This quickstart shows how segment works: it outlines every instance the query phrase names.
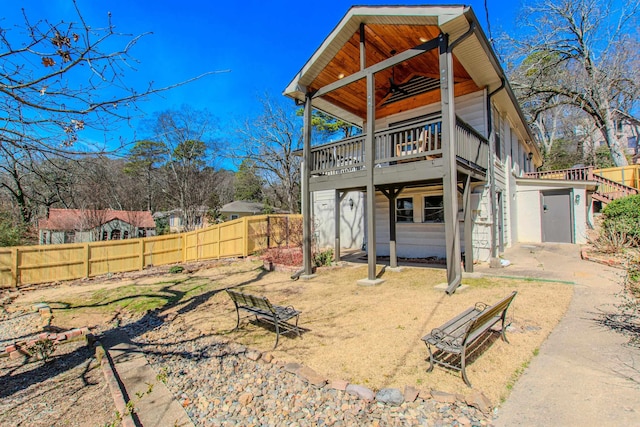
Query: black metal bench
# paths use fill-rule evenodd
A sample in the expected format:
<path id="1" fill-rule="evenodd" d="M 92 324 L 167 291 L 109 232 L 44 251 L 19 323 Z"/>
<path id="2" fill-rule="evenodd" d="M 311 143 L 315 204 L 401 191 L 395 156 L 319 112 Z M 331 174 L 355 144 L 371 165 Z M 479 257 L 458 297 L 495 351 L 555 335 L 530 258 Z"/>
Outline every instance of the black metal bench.
<path id="1" fill-rule="evenodd" d="M 432 372 L 435 363 L 457 370 L 461 371 L 464 382 L 471 387 L 465 371 L 467 351 L 472 344 L 490 328 L 498 322 L 502 321 L 501 338 L 508 343 L 505 333 L 505 321 L 507 309 L 518 292 L 514 291 L 510 295 L 491 306 L 484 303 L 477 303 L 441 326 L 432 330 L 431 333 L 422 338 L 428 348 L 430 360 L 430 366 L 426 372 Z M 459 366 L 455 363 L 459 357 Z"/>
<path id="2" fill-rule="evenodd" d="M 280 328 L 284 329 L 284 333 L 295 331 L 299 338 L 300 334 L 298 324 L 299 317 L 301 311 L 296 310 L 291 306 L 280 306 L 271 304 L 269 300 L 265 297 L 259 297 L 227 289 L 226 291 L 234 303 L 237 314 L 237 324 L 235 328 L 238 329 L 240 322 L 240 310 L 245 311 L 256 317 L 256 320 L 263 320 L 273 324 L 276 332 L 276 341 L 273 348 L 277 348 L 280 334 Z M 295 325 L 291 325 L 288 321 L 295 317 Z"/>

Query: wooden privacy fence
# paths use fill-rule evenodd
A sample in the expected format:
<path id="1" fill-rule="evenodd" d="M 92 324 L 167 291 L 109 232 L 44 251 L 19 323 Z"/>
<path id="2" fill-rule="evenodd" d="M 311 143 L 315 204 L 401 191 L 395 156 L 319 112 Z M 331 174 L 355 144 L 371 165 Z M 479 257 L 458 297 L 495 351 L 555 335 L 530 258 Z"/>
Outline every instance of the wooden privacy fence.
<path id="1" fill-rule="evenodd" d="M 640 165 L 631 165 L 627 166 L 607 168 L 603 169 L 595 169 L 593 172 L 594 174 L 625 185 L 633 188 L 640 189 Z"/>
<path id="2" fill-rule="evenodd" d="M 91 277 L 112 273 L 141 270 L 145 267 L 205 260 L 238 257 L 244 257 L 268 248 L 287 246 L 301 246 L 302 215 L 262 215 L 245 217 L 191 232 L 134 239 L 71 244 L 28 246 L 0 248 L 0 287 L 15 287 L 22 284 L 34 284 Z"/>

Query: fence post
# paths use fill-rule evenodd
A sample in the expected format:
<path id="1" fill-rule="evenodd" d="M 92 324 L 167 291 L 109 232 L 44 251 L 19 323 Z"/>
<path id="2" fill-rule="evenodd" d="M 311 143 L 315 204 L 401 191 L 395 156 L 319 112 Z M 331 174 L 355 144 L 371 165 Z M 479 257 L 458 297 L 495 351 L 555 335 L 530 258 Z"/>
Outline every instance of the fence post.
<path id="1" fill-rule="evenodd" d="M 248 217 L 243 217 L 244 227 L 244 234 L 243 238 L 244 244 L 243 253 L 243 257 L 246 258 L 248 257 L 249 245 L 249 226 Z"/>
<path id="2" fill-rule="evenodd" d="M 90 272 L 90 247 L 89 243 L 84 243 L 83 247 L 84 253 L 84 276 L 85 278 L 89 278 Z"/>
<path id="3" fill-rule="evenodd" d="M 222 255 L 221 254 L 221 246 L 221 224 L 219 224 L 216 226 L 217 234 L 217 259 L 221 259 Z"/>
<path id="4" fill-rule="evenodd" d="M 182 240 L 181 244 L 182 248 L 182 262 L 185 263 L 187 259 L 187 241 L 186 234 L 188 233 L 181 233 L 181 238 Z"/>
<path id="5" fill-rule="evenodd" d="M 18 270 L 19 266 L 18 255 L 18 249 L 19 248 L 15 247 L 11 249 L 11 268 L 12 280 L 11 284 L 13 287 L 17 287 L 19 283 L 19 274 Z"/>
<path id="6" fill-rule="evenodd" d="M 140 260 L 139 265 L 139 269 L 141 272 L 144 268 L 145 260 L 145 240 L 146 239 L 143 238 L 139 239 L 140 245 L 139 256 Z"/>
<path id="7" fill-rule="evenodd" d="M 197 230 L 195 232 L 195 241 L 196 239 L 195 246 L 195 260 L 198 261 L 199 261 L 200 257 L 200 232 L 201 231 Z"/>
<path id="8" fill-rule="evenodd" d="M 267 221 L 266 234 L 267 232 L 266 241 L 266 249 L 269 249 L 270 247 L 271 225 L 270 221 L 271 217 L 269 216 L 266 217 Z"/>

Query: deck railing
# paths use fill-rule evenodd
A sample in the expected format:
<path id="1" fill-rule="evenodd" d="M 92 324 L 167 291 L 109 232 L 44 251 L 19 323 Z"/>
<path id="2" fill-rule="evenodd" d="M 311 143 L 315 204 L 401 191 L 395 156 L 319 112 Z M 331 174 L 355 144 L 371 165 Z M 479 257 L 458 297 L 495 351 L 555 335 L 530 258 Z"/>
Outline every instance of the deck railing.
<path id="1" fill-rule="evenodd" d="M 375 165 L 383 167 L 403 162 L 409 161 L 438 158 L 442 156 L 442 122 L 440 118 L 415 121 L 376 132 L 374 142 L 375 154 L 374 158 Z M 311 148 L 311 175 L 331 175 L 344 173 L 365 169 L 365 146 L 366 134 L 361 134 L 342 140 L 317 146 Z M 466 163 L 486 170 L 488 166 L 488 143 L 486 139 L 462 121 L 458 120 L 456 126 L 455 140 L 457 157 Z"/>
<path id="2" fill-rule="evenodd" d="M 525 178 L 542 179 L 555 179 L 573 181 L 586 181 L 593 180 L 593 167 L 579 167 L 569 169 L 545 171 L 529 172 L 524 174 Z"/>
<path id="3" fill-rule="evenodd" d="M 559 170 L 534 172 L 524 173 L 525 178 L 542 179 L 553 179 L 571 181 L 594 181 L 599 183 L 598 188 L 594 196 L 598 200 L 606 202 L 630 195 L 638 194 L 638 189 L 626 185 L 594 173 L 594 168 L 591 166 Z"/>

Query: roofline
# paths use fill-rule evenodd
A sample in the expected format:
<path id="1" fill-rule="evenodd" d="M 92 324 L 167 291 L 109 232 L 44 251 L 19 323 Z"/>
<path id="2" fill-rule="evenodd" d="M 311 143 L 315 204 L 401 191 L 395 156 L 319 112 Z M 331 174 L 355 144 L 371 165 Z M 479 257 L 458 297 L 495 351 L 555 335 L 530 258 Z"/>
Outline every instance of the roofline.
<path id="1" fill-rule="evenodd" d="M 333 40 L 342 27 L 353 18 L 356 10 L 365 12 L 383 9 L 412 10 L 429 8 L 452 9 L 461 9 L 461 16 L 465 17 L 470 26 L 474 26 L 473 32 L 489 60 L 498 77 L 505 81 L 505 90 L 511 102 L 515 107 L 518 117 L 524 125 L 526 135 L 530 140 L 532 149 L 540 164 L 543 163 L 542 155 L 536 143 L 536 139 L 530 128 L 519 103 L 503 69 L 471 6 L 462 4 L 454 4 L 450 5 L 383 5 L 367 6 L 357 5 L 351 6 L 344 16 L 328 34 L 322 42 L 296 74 L 283 91 L 284 96 L 297 100 L 296 93 L 307 89 L 300 86 L 294 87 L 295 82 L 300 79 L 307 67 L 315 62 L 327 47 L 330 40 Z M 438 26 L 441 30 L 444 22 L 438 22 Z M 323 110 L 314 105 L 314 109 Z M 433 15 L 438 18 L 442 15 Z"/>

